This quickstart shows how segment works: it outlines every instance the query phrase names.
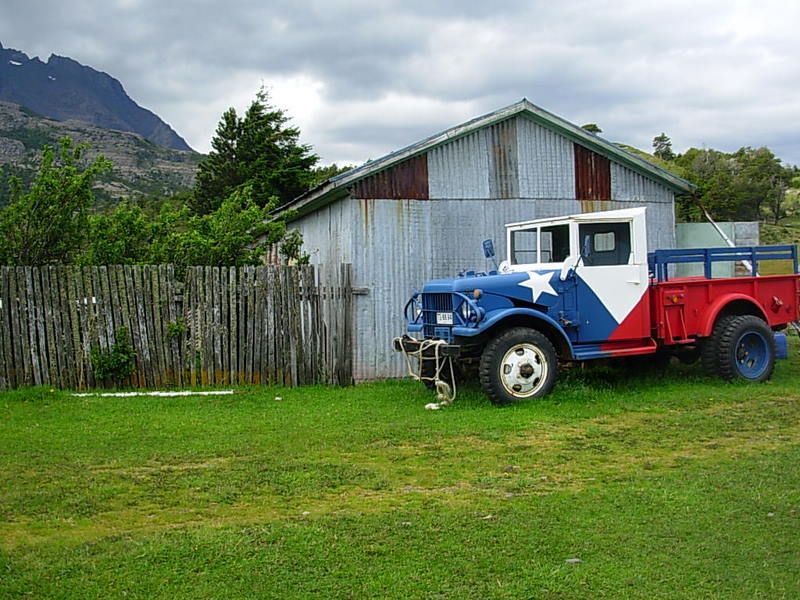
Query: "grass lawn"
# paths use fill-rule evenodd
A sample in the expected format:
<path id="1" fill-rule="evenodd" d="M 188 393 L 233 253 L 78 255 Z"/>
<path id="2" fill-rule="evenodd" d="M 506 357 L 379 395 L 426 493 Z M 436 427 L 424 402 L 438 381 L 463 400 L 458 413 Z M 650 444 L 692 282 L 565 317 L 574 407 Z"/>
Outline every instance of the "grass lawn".
<path id="1" fill-rule="evenodd" d="M 248 388 L 226 397 L 142 398 L 79 398 L 41 388 L 0 394 L 0 598 L 294 598 L 800 599 L 800 361 L 796 342 L 789 361 L 779 361 L 773 380 L 763 385 L 725 384 L 705 377 L 699 368 L 674 365 L 661 376 L 601 369 L 564 373 L 551 397 L 503 409 L 491 406 L 478 389 L 463 389 L 454 405 L 437 413 L 423 410 L 432 395 L 411 381 L 388 382 L 348 388 Z"/>

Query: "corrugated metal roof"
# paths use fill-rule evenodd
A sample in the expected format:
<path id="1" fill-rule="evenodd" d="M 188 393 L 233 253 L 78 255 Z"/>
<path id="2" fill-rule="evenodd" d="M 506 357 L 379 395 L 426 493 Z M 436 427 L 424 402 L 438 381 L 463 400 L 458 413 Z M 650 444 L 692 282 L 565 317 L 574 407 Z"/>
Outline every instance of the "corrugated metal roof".
<path id="1" fill-rule="evenodd" d="M 451 128 L 356 168 L 331 178 L 282 207 L 278 212 L 290 209 L 306 213 L 347 194 L 347 188 L 356 182 L 393 166 L 403 161 L 502 121 L 518 115 L 526 117 L 597 153 L 658 181 L 677 192 L 684 193 L 692 191 L 695 186 L 689 182 L 636 155 L 625 150 L 613 143 L 537 106 L 524 98 L 518 102 Z"/>

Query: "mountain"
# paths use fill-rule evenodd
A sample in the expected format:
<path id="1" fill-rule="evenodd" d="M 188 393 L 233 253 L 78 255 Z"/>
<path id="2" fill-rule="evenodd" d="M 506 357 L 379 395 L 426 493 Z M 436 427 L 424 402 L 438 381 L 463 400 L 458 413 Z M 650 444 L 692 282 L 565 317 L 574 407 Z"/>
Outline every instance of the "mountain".
<path id="1" fill-rule="evenodd" d="M 65 57 L 51 55 L 46 63 L 35 57 L 31 59 L 21 51 L 4 48 L 0 43 L 0 100 L 26 106 L 42 116 L 61 121 L 72 119 L 83 121 L 108 129 L 137 133 L 155 144 L 174 150 L 191 151 L 189 145 L 168 125 L 152 112 L 141 107 L 128 96 L 119 81 L 109 75 Z"/>
<path id="2" fill-rule="evenodd" d="M 17 175 L 25 182 L 30 182 L 38 169 L 42 146 L 48 144 L 55 147 L 61 137 L 69 137 L 76 143 L 88 143 L 90 147 L 85 155 L 88 160 L 101 153 L 114 164 L 111 172 L 104 174 L 96 185 L 96 195 L 100 203 L 112 203 L 118 199 L 155 195 L 161 198 L 193 188 L 198 163 L 203 155 L 190 151 L 171 150 L 157 145 L 138 134 L 107 129 L 78 120 L 59 121 L 38 115 L 26 106 L 4 102 L 0 103 L 0 208 L 8 202 L 8 176 Z"/>

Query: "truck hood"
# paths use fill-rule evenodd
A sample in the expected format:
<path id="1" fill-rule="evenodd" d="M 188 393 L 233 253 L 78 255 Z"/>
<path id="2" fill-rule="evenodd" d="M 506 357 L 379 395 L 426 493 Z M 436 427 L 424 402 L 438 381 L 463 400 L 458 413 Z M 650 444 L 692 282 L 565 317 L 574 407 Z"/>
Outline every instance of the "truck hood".
<path id="1" fill-rule="evenodd" d="M 553 270 L 529 271 L 503 274 L 466 276 L 449 279 L 439 279 L 427 281 L 423 289 L 423 293 L 448 293 L 459 292 L 469 296 L 476 289 L 480 289 L 484 295 L 495 295 L 516 300 L 525 303 L 546 306 L 553 306 L 557 301 L 561 282 L 559 278 L 559 271 Z"/>

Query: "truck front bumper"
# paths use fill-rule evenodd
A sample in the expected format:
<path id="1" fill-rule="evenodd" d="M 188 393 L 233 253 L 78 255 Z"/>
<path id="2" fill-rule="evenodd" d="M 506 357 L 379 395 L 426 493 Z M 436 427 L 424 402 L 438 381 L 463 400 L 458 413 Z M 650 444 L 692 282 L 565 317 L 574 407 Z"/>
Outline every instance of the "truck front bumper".
<path id="1" fill-rule="evenodd" d="M 427 340 L 428 344 L 404 334 L 402 337 L 394 338 L 393 343 L 394 350 L 403 353 L 414 356 L 420 356 L 426 358 L 434 358 L 438 349 L 439 356 L 446 357 L 458 357 L 461 353 L 461 346 L 452 344 L 440 344 L 436 346 L 430 345 L 430 341 Z"/>

